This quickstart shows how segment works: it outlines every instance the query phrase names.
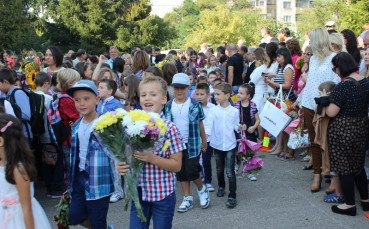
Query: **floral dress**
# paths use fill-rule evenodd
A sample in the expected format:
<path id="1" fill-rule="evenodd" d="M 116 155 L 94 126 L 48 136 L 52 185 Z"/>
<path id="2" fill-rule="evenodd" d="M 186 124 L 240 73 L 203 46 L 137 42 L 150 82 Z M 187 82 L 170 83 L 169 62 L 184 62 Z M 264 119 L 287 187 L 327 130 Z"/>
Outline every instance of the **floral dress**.
<path id="1" fill-rule="evenodd" d="M 5 174 L 5 167 L 0 166 L 0 214 L 0 228 L 19 229 L 25 229 L 25 226 L 23 214 L 22 207 L 19 201 L 19 195 L 16 186 L 6 181 Z M 51 228 L 50 224 L 46 215 L 40 204 L 38 202 L 34 197 L 34 190 L 33 183 L 31 183 L 31 192 L 32 200 L 31 202 L 32 206 L 32 210 L 34 218 L 35 229 L 47 229 Z"/>

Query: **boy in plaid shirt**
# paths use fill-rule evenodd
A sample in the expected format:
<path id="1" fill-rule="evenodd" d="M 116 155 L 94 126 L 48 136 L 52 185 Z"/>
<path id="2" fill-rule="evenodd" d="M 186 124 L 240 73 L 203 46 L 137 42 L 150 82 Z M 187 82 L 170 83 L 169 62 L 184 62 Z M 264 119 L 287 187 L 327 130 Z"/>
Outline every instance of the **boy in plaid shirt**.
<path id="1" fill-rule="evenodd" d="M 182 156 L 182 168 L 177 174 L 177 180 L 181 182 L 182 190 L 183 188 L 184 198 L 182 203 L 177 210 L 179 212 L 186 212 L 193 207 L 193 198 L 190 194 L 190 182 L 193 181 L 197 187 L 201 207 L 204 209 L 208 207 L 210 203 L 210 196 L 206 185 L 203 185 L 200 175 L 201 168 L 199 162 L 201 151 L 205 152 L 207 148 L 207 144 L 203 121 L 205 118 L 201 103 L 197 100 L 186 97 L 186 94 L 191 87 L 189 77 L 183 73 L 178 73 L 173 76 L 172 85 L 175 96 L 175 99 L 170 100 L 165 106 L 164 111 L 166 118 L 174 122 L 180 131 L 185 143 L 187 143 L 187 150 L 184 150 Z"/>
<path id="2" fill-rule="evenodd" d="M 70 173 L 70 184 L 71 202 L 69 211 L 69 215 L 72 225 L 80 224 L 85 227 L 96 229 L 107 228 L 107 216 L 110 196 L 114 191 L 114 181 L 112 168 L 114 164 L 113 158 L 111 154 L 103 150 L 101 139 L 90 130 L 93 123 L 99 116 L 95 109 L 99 101 L 97 89 L 93 81 L 87 80 L 82 80 L 75 83 L 72 87 L 67 90 L 67 93 L 72 96 L 75 102 L 75 106 L 82 117 L 75 122 L 71 129 L 71 145 L 70 156 L 71 160 Z"/>
<path id="3" fill-rule="evenodd" d="M 141 222 L 140 218 L 134 204 L 131 205 L 130 224 L 130 229 L 149 228 L 151 217 L 153 220 L 153 227 L 163 229 L 172 228 L 172 223 L 176 201 L 175 186 L 176 181 L 174 173 L 180 171 L 182 162 L 182 151 L 185 150 L 185 145 L 177 127 L 174 123 L 166 119 L 161 115 L 167 127 L 167 132 L 161 136 L 163 142 L 169 139 L 170 144 L 167 150 L 163 152 L 161 147 L 151 152 L 140 153 L 135 151 L 134 155 L 136 158 L 145 162 L 139 177 L 138 191 L 141 205 L 145 216 L 148 220 L 147 222 Z M 166 103 L 167 85 L 163 79 L 158 77 L 147 77 L 139 84 L 140 104 L 144 111 L 150 112 L 161 113 L 162 107 Z M 119 162 L 116 168 L 123 177 L 130 167 L 123 162 Z"/>

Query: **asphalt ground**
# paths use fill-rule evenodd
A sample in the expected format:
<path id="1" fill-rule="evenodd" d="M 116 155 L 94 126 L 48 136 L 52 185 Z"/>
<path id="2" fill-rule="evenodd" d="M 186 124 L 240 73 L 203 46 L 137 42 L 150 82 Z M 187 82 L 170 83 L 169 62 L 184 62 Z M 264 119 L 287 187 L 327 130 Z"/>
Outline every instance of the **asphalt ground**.
<path id="1" fill-rule="evenodd" d="M 353 217 L 335 214 L 331 212 L 331 205 L 323 201 L 325 190 L 330 186 L 323 181 L 321 191 L 316 193 L 310 193 L 310 187 L 313 177 L 312 170 L 308 171 L 301 170 L 304 163 L 300 162 L 301 157 L 296 152 L 296 159 L 289 161 L 276 160 L 274 156 L 267 153 L 258 153 L 265 156 L 264 166 L 257 177 L 258 181 L 250 181 L 247 177 L 237 174 L 237 197 L 238 205 L 233 209 L 228 209 L 225 205 L 228 193 L 228 184 L 226 184 L 226 195 L 220 198 L 216 196 L 216 192 L 211 192 L 211 202 L 209 208 L 201 209 L 195 185 L 191 183 L 191 192 L 194 197 L 194 208 L 185 213 L 174 212 L 173 228 L 183 229 L 192 228 L 217 228 L 221 229 L 236 228 L 258 229 L 267 228 L 279 229 L 311 228 L 360 229 L 369 228 L 369 219 L 364 216 L 360 206 L 359 197 L 356 192 L 357 208 L 357 216 Z M 108 224 L 114 225 L 116 229 L 124 229 L 129 228 L 129 212 L 123 210 L 124 200 L 109 205 Z M 53 228 L 58 228 L 52 218 L 56 213 L 55 207 L 57 200 L 49 199 L 46 195 L 46 190 L 42 182 L 37 182 L 36 187 L 36 197 L 43 207 Z M 177 208 L 181 203 L 183 196 L 179 182 L 178 181 L 176 190 L 177 198 Z M 215 160 L 213 156 L 212 160 L 213 170 L 213 186 L 217 188 L 217 182 L 215 168 Z M 78 226 L 70 228 L 83 228 Z"/>

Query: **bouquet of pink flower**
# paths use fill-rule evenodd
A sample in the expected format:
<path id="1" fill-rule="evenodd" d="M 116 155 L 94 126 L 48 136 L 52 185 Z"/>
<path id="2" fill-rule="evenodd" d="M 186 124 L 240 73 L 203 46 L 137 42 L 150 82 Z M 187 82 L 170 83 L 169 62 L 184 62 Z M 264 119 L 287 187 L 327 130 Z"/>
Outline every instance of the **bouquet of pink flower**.
<path id="1" fill-rule="evenodd" d="M 240 156 L 242 163 L 243 161 L 242 172 L 244 173 L 248 172 L 249 173 L 256 173 L 262 168 L 264 160 L 256 156 L 257 154 L 257 150 L 262 147 L 260 144 L 251 141 L 246 139 L 245 135 L 243 132 L 242 137 L 242 138 L 237 140 L 238 143 L 239 141 L 239 146 L 236 156 Z"/>

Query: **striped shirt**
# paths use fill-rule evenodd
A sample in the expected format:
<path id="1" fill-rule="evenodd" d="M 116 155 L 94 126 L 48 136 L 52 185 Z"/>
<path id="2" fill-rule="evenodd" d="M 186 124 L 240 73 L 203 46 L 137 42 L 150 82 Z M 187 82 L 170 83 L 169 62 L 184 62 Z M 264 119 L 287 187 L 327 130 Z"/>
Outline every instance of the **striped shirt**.
<path id="1" fill-rule="evenodd" d="M 287 98 L 291 101 L 294 102 L 296 99 L 295 95 L 293 91 L 293 84 L 295 76 L 295 74 L 293 66 L 291 64 L 287 64 L 284 68 L 283 70 L 279 68 L 277 74 L 277 76 L 272 80 L 276 83 L 280 84 L 284 84 L 285 80 L 284 75 L 286 70 L 289 68 L 293 71 L 293 74 L 291 88 L 288 90 L 283 90 L 283 95 L 284 99 L 288 99 Z M 280 89 L 278 86 L 276 89 L 275 87 L 275 94 L 277 95 Z"/>

